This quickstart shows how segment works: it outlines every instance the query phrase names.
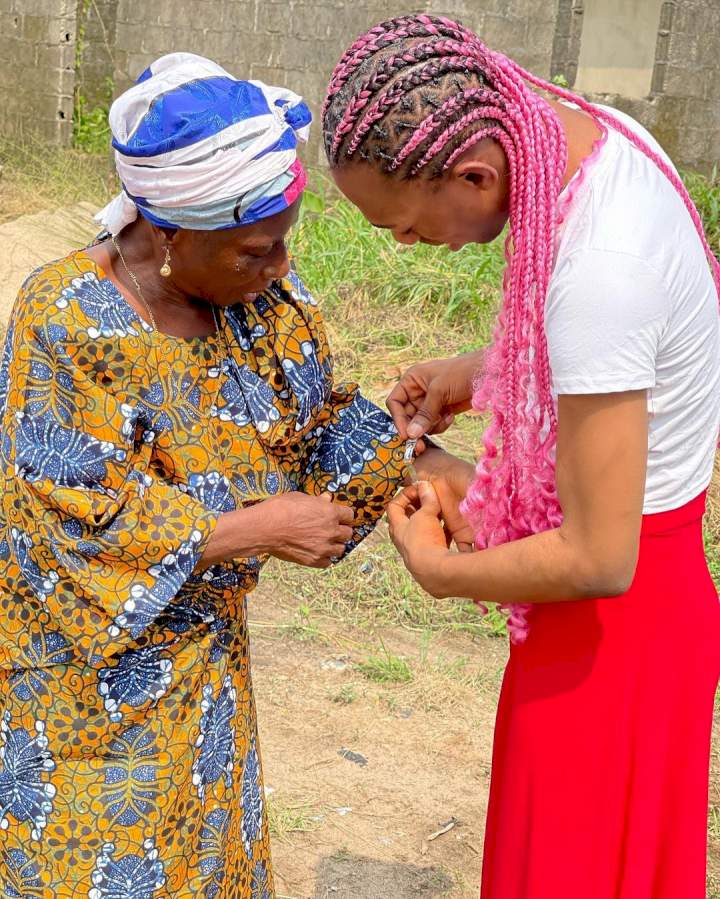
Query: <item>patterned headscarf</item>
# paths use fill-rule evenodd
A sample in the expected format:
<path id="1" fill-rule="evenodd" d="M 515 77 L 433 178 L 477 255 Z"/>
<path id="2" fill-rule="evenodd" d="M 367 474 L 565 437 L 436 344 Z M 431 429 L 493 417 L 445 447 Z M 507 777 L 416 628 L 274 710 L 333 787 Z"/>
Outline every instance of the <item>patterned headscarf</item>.
<path id="1" fill-rule="evenodd" d="M 135 85 L 113 102 L 109 117 L 117 170 L 124 190 L 99 213 L 96 219 L 115 235 L 136 218 L 138 212 L 158 226 L 199 230 L 218 230 L 249 224 L 283 211 L 299 197 L 308 180 L 295 151 L 299 140 L 307 141 L 312 114 L 300 96 L 288 90 L 253 81 L 238 80 L 212 61 L 189 53 L 174 53 L 158 59 L 142 74 Z"/>

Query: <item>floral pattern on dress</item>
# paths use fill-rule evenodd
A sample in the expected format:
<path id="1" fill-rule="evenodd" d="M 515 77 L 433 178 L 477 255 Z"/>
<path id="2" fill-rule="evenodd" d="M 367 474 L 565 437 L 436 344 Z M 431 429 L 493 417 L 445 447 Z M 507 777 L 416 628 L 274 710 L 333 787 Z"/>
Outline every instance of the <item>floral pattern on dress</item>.
<path id="1" fill-rule="evenodd" d="M 204 899 L 215 899 L 220 895 L 225 874 L 224 859 L 226 849 L 229 820 L 227 811 L 216 807 L 205 817 L 200 836 L 200 869 L 204 877 L 210 880 L 204 887 Z"/>
<path id="2" fill-rule="evenodd" d="M 129 854 L 116 858 L 116 846 L 112 842 L 104 845 L 98 859 L 92 877 L 93 888 L 88 893 L 89 899 L 154 899 L 166 881 L 162 862 L 159 853 L 152 840 L 145 840 L 142 846 L 143 854 Z"/>
<path id="3" fill-rule="evenodd" d="M 0 854 L 0 889 L 2 893 L 3 899 L 39 899 L 42 895 L 42 884 L 38 872 L 37 864 L 22 849 L 11 849 Z"/>
<path id="4" fill-rule="evenodd" d="M 318 358 L 314 345 L 311 341 L 304 341 L 301 345 L 303 360 L 300 364 L 293 359 L 287 358 L 282 361 L 283 370 L 294 394 L 299 400 L 299 410 L 295 426 L 297 431 L 305 429 L 312 418 L 326 403 L 330 392 L 329 377 L 329 371 L 324 370 Z"/>
<path id="5" fill-rule="evenodd" d="M 243 769 L 242 792 L 243 815 L 242 830 L 242 835 L 246 853 L 250 856 L 252 852 L 252 846 L 260 834 L 262 823 L 264 807 L 263 790 L 260 780 L 260 766 L 254 741 L 246 758 Z"/>
<path id="6" fill-rule="evenodd" d="M 331 480 L 327 488 L 334 492 L 349 484 L 352 478 L 364 470 L 368 463 L 377 457 L 378 447 L 387 445 L 397 438 L 397 432 L 391 420 L 359 394 L 350 405 L 341 411 L 336 422 L 329 425 L 322 435 L 322 439 L 311 459 L 312 463 L 317 463 L 322 471 L 331 474 Z"/>
<path id="7" fill-rule="evenodd" d="M 273 899 L 269 881 L 267 864 L 263 861 L 258 861 L 255 865 L 253 871 L 251 885 L 251 899 Z"/>
<path id="8" fill-rule="evenodd" d="M 33 557 L 33 540 L 31 536 L 20 531 L 16 528 L 12 528 L 10 532 L 11 543 L 16 561 L 21 573 L 37 597 L 44 602 L 54 592 L 59 579 L 59 574 L 55 570 L 42 571 Z"/>
<path id="9" fill-rule="evenodd" d="M 66 665 L 73 657 L 72 649 L 64 636 L 57 631 L 46 631 L 40 630 L 32 634 L 30 645 L 19 648 L 15 663 L 15 670 L 9 678 L 9 687 L 20 700 L 27 702 L 33 699 L 37 701 L 48 692 L 54 666 Z"/>
<path id="10" fill-rule="evenodd" d="M 159 796 L 160 789 L 158 777 L 159 754 L 156 735 L 149 725 L 135 725 L 128 728 L 110 742 L 103 771 L 104 779 L 102 796 L 106 807 L 106 815 L 115 823 L 124 827 L 131 827 L 146 820 L 151 814 Z"/>
<path id="11" fill-rule="evenodd" d="M 11 727 L 9 711 L 5 713 L 0 723 L 0 829 L 7 830 L 11 821 L 21 824 L 30 823 L 30 834 L 33 840 L 39 840 L 46 825 L 48 816 L 52 811 L 56 788 L 50 781 L 50 774 L 56 768 L 45 731 L 44 722 L 36 721 L 34 735 L 23 727 Z"/>
<path id="12" fill-rule="evenodd" d="M 394 494 L 403 473 L 403 443 L 388 435 L 389 418 L 369 404 L 360 406 L 372 424 L 354 411 L 360 394 L 354 385 L 336 384 L 320 312 L 296 273 L 272 286 L 252 303 L 219 311 L 222 334 L 190 339 L 173 338 L 146 327 L 86 252 L 43 267 L 27 280 L 15 307 L 0 361 L 0 658 L 7 676 L 0 736 L 0 892 L 25 899 L 165 899 L 275 899 L 250 665 L 246 596 L 256 587 L 266 556 L 203 566 L 200 561 L 219 516 L 294 490 L 316 495 L 328 491 L 356 512 L 353 544 L 370 532 Z M 362 433 L 349 434 L 351 420 Z"/>
<path id="13" fill-rule="evenodd" d="M 215 783 L 222 778 L 228 788 L 232 785 L 232 778 L 235 760 L 236 745 L 234 724 L 237 694 L 230 677 L 226 677 L 216 698 L 210 685 L 204 685 L 201 707 L 203 713 L 200 723 L 200 733 L 195 744 L 198 751 L 193 766 L 193 782 L 197 789 L 201 801 L 205 800 L 207 786 Z"/>
<path id="14" fill-rule="evenodd" d="M 112 667 L 102 668 L 98 671 L 98 692 L 103 699 L 104 705 L 111 722 L 120 722 L 123 716 L 122 705 L 136 709 L 159 700 L 168 689 L 172 681 L 172 660 L 167 656 L 165 646 L 161 645 L 126 651 L 120 658 L 118 664 Z"/>
<path id="15" fill-rule="evenodd" d="M 140 327 L 140 319 L 125 305 L 117 304 L 115 292 L 112 288 L 112 284 L 105 279 L 100 279 L 95 272 L 87 272 L 73 280 L 69 286 L 62 290 L 56 302 L 59 308 L 65 308 L 74 301 L 79 303 L 81 309 L 90 323 L 87 328 L 87 335 L 91 338 L 136 335 Z"/>
<path id="16" fill-rule="evenodd" d="M 147 572 L 152 581 L 151 587 L 144 584 L 134 584 L 130 591 L 130 598 L 125 601 L 122 613 L 116 617 L 113 633 L 117 633 L 117 627 L 127 630 L 134 636 L 139 636 L 165 610 L 187 580 L 194 569 L 201 554 L 202 536 L 201 531 L 193 531 L 187 540 L 180 545 L 176 553 L 170 553 L 163 557 L 159 564 L 151 566 Z"/>
<path id="17" fill-rule="evenodd" d="M 126 455 L 125 451 L 107 440 L 102 442 L 91 436 L 64 427 L 49 417 L 33 417 L 18 411 L 17 415 L 18 423 L 15 456 L 17 475 L 30 481 L 46 477 L 59 487 L 80 487 L 90 489 L 101 489 L 107 474 L 106 461 L 111 460 L 122 462 Z"/>

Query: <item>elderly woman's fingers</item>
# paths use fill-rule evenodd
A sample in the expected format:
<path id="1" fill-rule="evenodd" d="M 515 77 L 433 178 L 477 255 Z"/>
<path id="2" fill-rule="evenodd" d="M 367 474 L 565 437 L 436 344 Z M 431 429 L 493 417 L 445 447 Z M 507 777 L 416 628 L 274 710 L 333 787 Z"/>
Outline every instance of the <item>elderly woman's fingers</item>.
<path id="1" fill-rule="evenodd" d="M 338 520 L 341 525 L 353 525 L 355 518 L 355 513 L 350 507 L 337 503 L 336 508 L 338 512 Z"/>
<path id="2" fill-rule="evenodd" d="M 353 528 L 346 526 L 340 526 L 338 530 L 338 539 L 342 541 L 344 545 L 351 540 L 353 536 Z"/>

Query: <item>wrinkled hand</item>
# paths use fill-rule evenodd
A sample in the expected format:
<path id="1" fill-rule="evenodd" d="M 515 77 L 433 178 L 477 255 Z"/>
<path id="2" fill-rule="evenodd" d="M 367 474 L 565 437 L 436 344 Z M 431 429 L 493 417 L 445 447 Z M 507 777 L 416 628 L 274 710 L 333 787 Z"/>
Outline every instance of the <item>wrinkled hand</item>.
<path id="1" fill-rule="evenodd" d="M 330 494 L 326 493 L 318 497 L 294 492 L 281 495 L 266 501 L 268 515 L 272 516 L 274 541 L 269 553 L 282 560 L 317 568 L 326 568 L 345 553 L 345 544 L 352 538 L 353 510 L 339 503 L 333 502 Z"/>
<path id="2" fill-rule="evenodd" d="M 417 438 L 427 433 L 433 434 L 442 433 L 453 423 L 455 415 L 470 410 L 474 377 L 481 364 L 481 354 L 470 353 L 448 359 L 431 361 L 414 365 L 405 372 L 387 399 L 387 406 L 402 438 Z"/>
<path id="3" fill-rule="evenodd" d="M 449 552 L 446 532 L 441 519 L 442 509 L 433 485 L 426 481 L 422 481 L 402 491 L 388 506 L 388 516 L 390 536 L 401 555 L 406 567 L 420 586 L 433 596 L 440 598 L 446 595 L 443 590 L 441 564 Z"/>

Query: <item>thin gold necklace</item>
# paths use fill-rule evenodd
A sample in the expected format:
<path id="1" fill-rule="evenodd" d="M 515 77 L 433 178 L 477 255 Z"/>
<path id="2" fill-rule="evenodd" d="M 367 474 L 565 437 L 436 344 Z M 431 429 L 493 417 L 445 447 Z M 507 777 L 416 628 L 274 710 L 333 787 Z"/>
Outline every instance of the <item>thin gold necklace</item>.
<path id="1" fill-rule="evenodd" d="M 152 326 L 155 331 L 159 331 L 152 309 L 145 298 L 138 279 L 128 266 L 115 235 L 111 235 L 111 239 L 125 270 L 133 283 L 140 299 L 144 305 L 150 318 Z M 210 304 L 217 333 L 224 347 L 226 358 L 230 357 L 230 351 L 224 329 L 222 325 L 218 311 L 214 304 Z"/>
<path id="2" fill-rule="evenodd" d="M 111 239 L 125 270 L 133 283 L 140 299 L 148 312 L 153 329 L 157 331 L 158 329 L 155 317 L 151 308 L 145 298 L 138 279 L 128 266 L 115 235 L 111 235 Z"/>

